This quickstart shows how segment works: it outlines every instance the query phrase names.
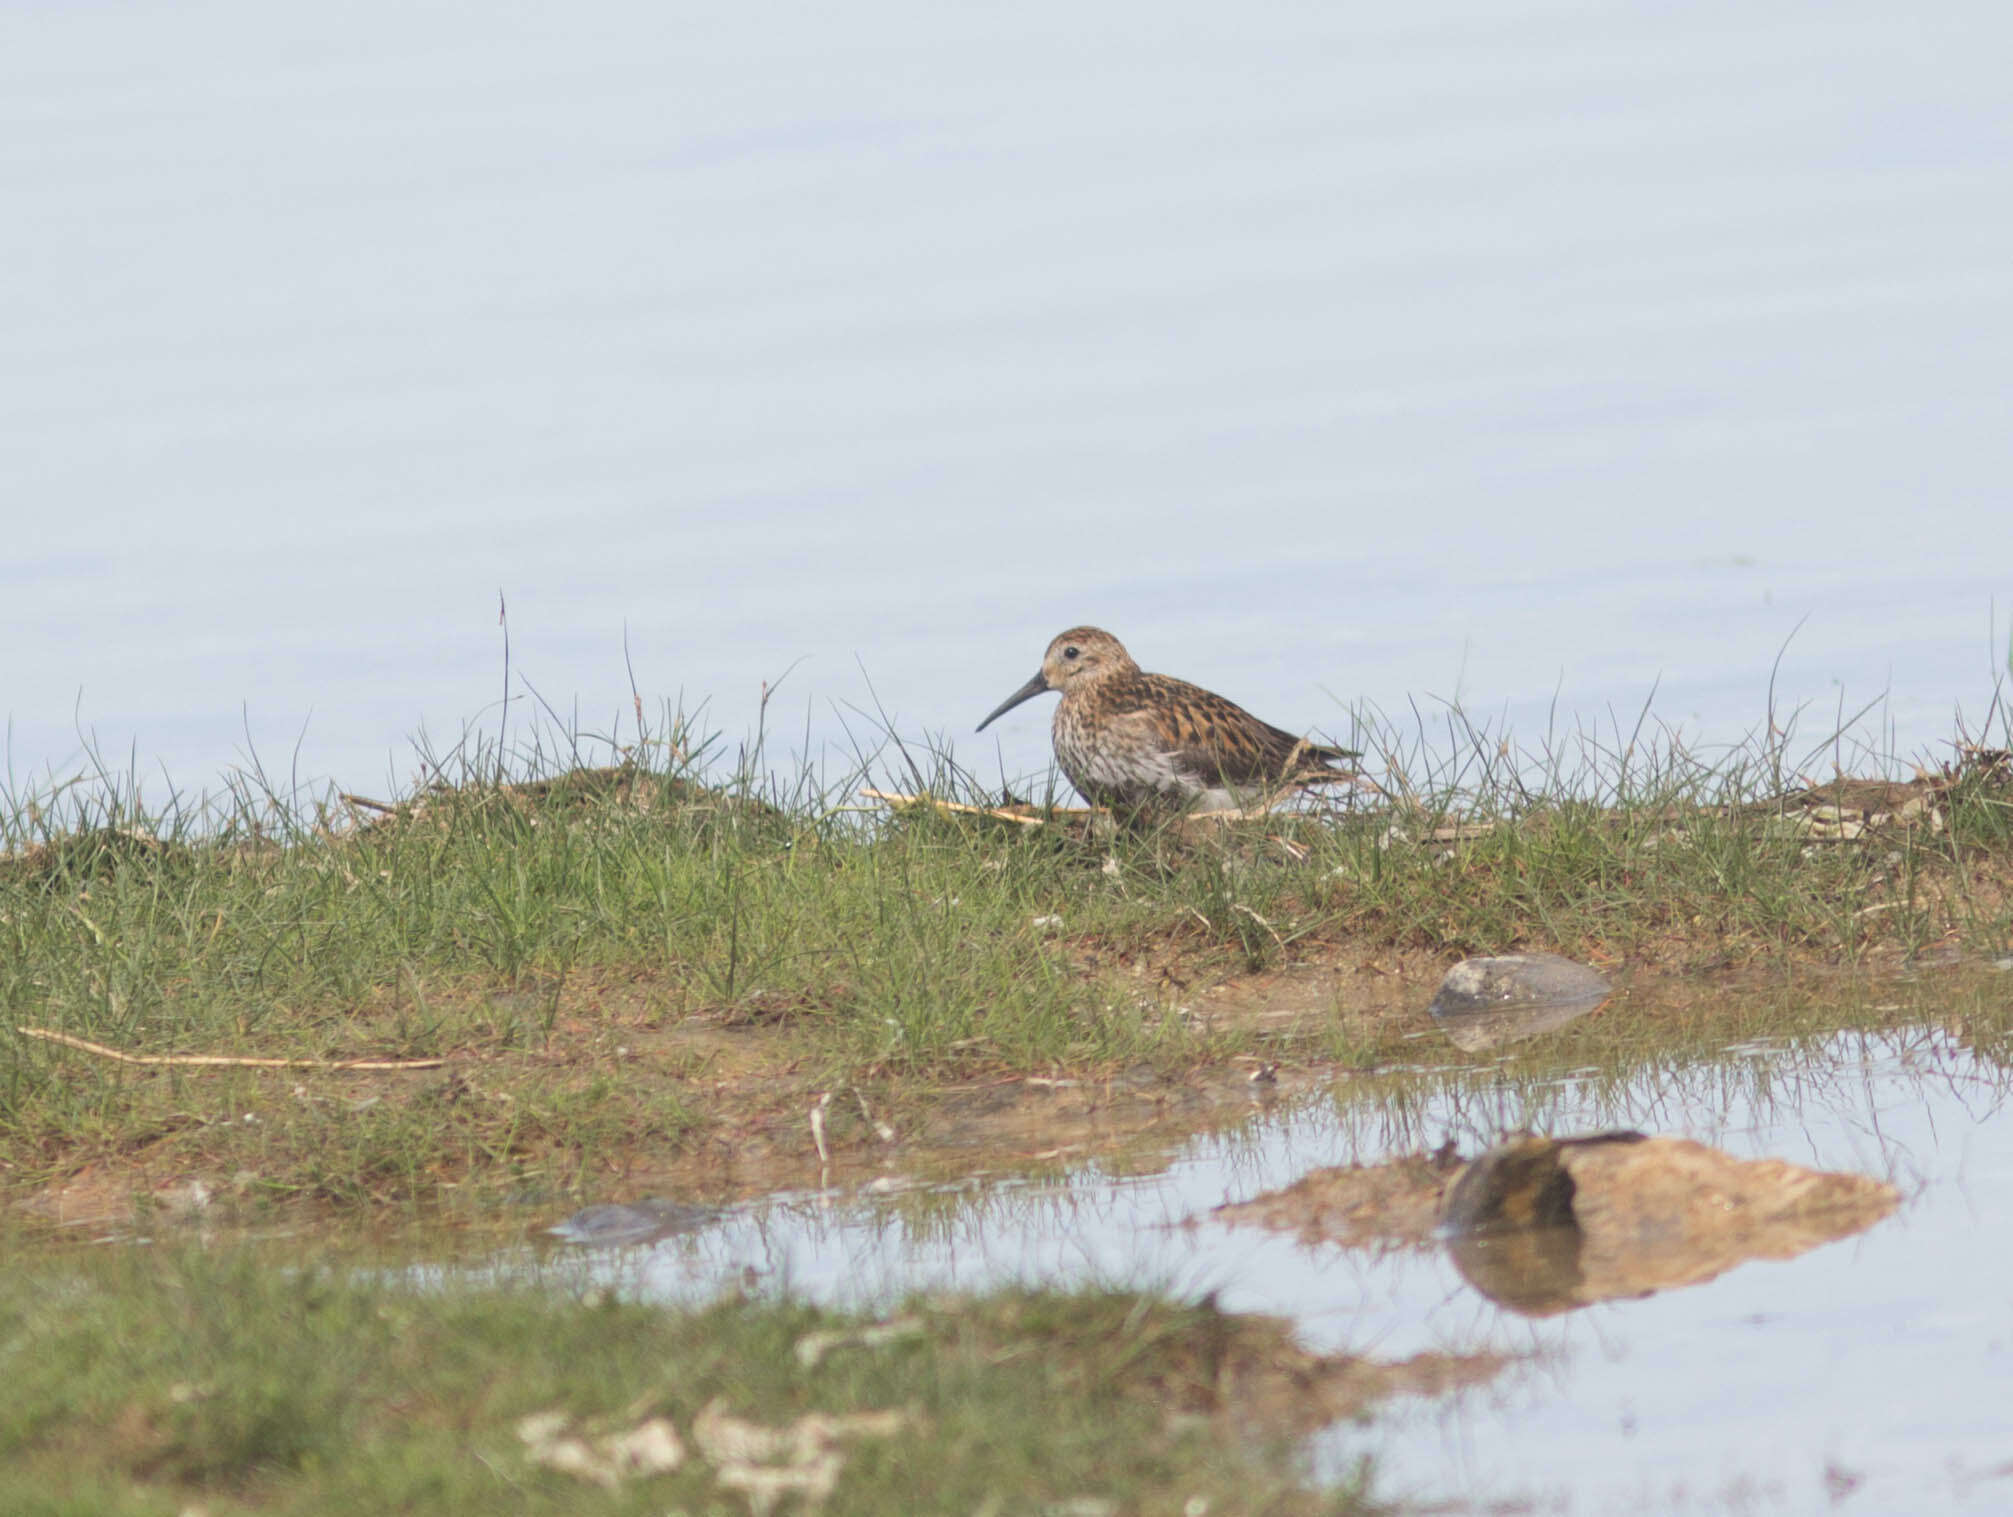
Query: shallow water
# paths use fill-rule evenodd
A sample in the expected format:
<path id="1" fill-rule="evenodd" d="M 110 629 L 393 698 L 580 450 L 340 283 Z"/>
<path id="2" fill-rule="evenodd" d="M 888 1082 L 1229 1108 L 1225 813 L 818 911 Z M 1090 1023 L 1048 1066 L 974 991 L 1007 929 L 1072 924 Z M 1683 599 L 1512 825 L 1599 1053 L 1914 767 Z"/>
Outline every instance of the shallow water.
<path id="1" fill-rule="evenodd" d="M 1031 671 L 1049 635 L 1086 618 L 1112 626 L 1149 665 L 1202 681 L 1284 725 L 1348 732 L 1347 707 L 1452 695 L 1535 736 L 1547 718 L 1628 725 L 1658 680 L 1657 714 L 1720 740 L 1760 723 L 1776 651 L 1784 704 L 1879 698 L 1903 751 L 1945 737 L 1953 704 L 1979 714 L 2005 651 L 2004 481 L 2013 473 L 2013 100 L 2003 76 L 2013 17 L 2003 5 L 1778 7 L 1432 0 L 1401 7 L 1080 6 L 688 8 L 599 0 L 567 9 L 362 3 L 325 10 L 206 0 L 181 6 L 19 5 L 0 14 L 0 384 L 8 555 L 0 568 L 0 698 L 17 778 L 76 765 L 80 721 L 112 764 L 201 786 L 253 744 L 275 779 L 329 777 L 366 792 L 413 772 L 407 737 L 497 721 L 505 592 L 516 673 L 591 730 L 627 717 L 625 636 L 644 698 L 705 699 L 730 737 L 752 727 L 761 683 L 796 665 L 771 724 L 844 762 L 843 717 L 880 699 L 904 733 L 956 733 L 968 761 L 1020 772 L 1047 761 L 1038 707 L 974 740 L 970 726 Z"/>
<path id="2" fill-rule="evenodd" d="M 1850 1485 L 1853 1511 L 2000 1510 L 2013 1498 L 2013 1290 L 2003 1262 L 2013 1250 L 2013 1124 L 2005 1116 L 2013 1075 L 1964 1048 L 1939 1024 L 1787 1048 L 1754 1043 L 1714 1061 L 1615 1078 L 1592 1072 L 1495 1088 L 1485 1065 L 1451 1066 L 1404 1105 L 1353 1094 L 1350 1086 L 1255 1113 L 1244 1129 L 1190 1142 L 1163 1172 L 1126 1176 L 1094 1165 L 1055 1181 L 979 1180 L 933 1192 L 781 1195 L 645 1245 L 587 1246 L 549 1261 L 671 1303 L 704 1300 L 724 1287 L 795 1293 L 834 1303 L 884 1303 L 909 1290 L 1097 1280 L 1215 1293 L 1225 1308 L 1290 1315 L 1309 1346 L 1395 1357 L 1425 1349 L 1517 1355 L 1496 1381 L 1444 1400 L 1394 1402 L 1371 1426 L 1335 1428 L 1315 1443 L 1319 1468 L 1340 1474 L 1363 1452 L 1376 1456 L 1379 1492 L 1423 1501 L 1502 1502 L 1543 1511 L 1819 1509 Z M 1621 1125 L 1694 1137 L 1733 1152 L 1887 1177 L 1905 1192 L 1903 1208 L 1863 1234 L 1785 1262 L 1753 1261 L 1703 1285 L 1534 1321 L 1498 1306 L 1468 1287 L 1443 1250 L 1316 1248 L 1211 1218 L 1214 1206 L 1281 1187 L 1314 1167 L 1394 1156 L 1456 1136 L 1465 1147 L 1521 1121 L 1558 1134 Z"/>

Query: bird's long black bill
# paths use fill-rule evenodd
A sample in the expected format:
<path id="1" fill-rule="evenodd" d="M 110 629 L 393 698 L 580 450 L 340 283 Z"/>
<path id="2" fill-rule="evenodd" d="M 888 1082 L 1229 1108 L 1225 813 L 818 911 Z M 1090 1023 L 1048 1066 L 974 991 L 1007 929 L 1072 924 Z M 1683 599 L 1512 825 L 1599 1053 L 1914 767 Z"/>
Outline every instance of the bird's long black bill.
<path id="1" fill-rule="evenodd" d="M 1029 681 L 1008 698 L 981 722 L 976 730 L 981 731 L 994 720 L 1018 705 L 1051 688 L 1042 672 L 1037 672 Z"/>

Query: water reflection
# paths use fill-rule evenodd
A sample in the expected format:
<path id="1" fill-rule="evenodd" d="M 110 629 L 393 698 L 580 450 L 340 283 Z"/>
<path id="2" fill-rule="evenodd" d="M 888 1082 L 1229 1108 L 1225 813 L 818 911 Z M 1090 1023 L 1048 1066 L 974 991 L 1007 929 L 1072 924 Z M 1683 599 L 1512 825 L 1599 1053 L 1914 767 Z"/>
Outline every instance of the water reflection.
<path id="1" fill-rule="evenodd" d="M 1472 1065 L 1404 1079 L 1361 1079 L 1179 1149 L 1161 1173 L 1120 1175 L 1095 1164 L 1061 1179 L 778 1196 L 648 1244 L 580 1249 L 565 1256 L 589 1278 L 672 1303 L 704 1300 L 725 1288 L 885 1305 L 914 1289 L 978 1290 L 1010 1281 L 1122 1283 L 1217 1294 L 1224 1308 L 1290 1315 L 1309 1348 L 1395 1358 L 1426 1350 L 1515 1354 L 1521 1366 L 1489 1390 L 1390 1408 L 1372 1430 L 1337 1428 L 1316 1442 L 1321 1467 L 1339 1473 L 1369 1451 L 1399 1496 L 1548 1500 L 1572 1508 L 1758 1480 L 1798 1503 L 1838 1450 L 1868 1486 L 1915 1491 L 1926 1478 L 1962 1506 L 1952 1471 L 1983 1470 L 2002 1457 L 2013 1365 L 1997 1346 L 2013 1336 L 1999 1264 L 2013 1244 L 2013 1225 L 1991 1200 L 2013 1186 L 2013 1130 L 2001 1120 L 2009 1076 L 1959 1041 L 1969 1030 L 1956 1024 L 1834 1038 L 1799 1052 L 1755 1043 L 1709 1061 L 1520 1082 Z M 1508 1129 L 1584 1131 L 1619 1125 L 1692 1136 L 1742 1157 L 1780 1156 L 1813 1168 L 1864 1173 L 1896 1184 L 1910 1199 L 1888 1223 L 1785 1263 L 1765 1259 L 1698 1275 L 1710 1282 L 1634 1300 L 1636 1281 L 1592 1256 L 1585 1238 L 1342 1247 L 1227 1224 L 1213 1209 L 1287 1186 L 1323 1165 L 1378 1162 L 1458 1137 L 1469 1150 Z M 1587 1309 L 1546 1316 L 1567 1298 Z"/>

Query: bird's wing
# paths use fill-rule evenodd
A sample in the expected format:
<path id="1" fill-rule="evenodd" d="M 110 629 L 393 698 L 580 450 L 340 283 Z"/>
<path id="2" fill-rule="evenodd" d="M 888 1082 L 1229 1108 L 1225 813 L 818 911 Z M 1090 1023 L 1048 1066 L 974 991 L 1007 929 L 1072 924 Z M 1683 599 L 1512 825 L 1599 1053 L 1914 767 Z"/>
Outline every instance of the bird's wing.
<path id="1" fill-rule="evenodd" d="M 1143 675 L 1115 692 L 1109 720 L 1136 733 L 1136 741 L 1154 746 L 1178 774 L 1198 785 L 1240 787 L 1275 784 L 1287 777 L 1318 780 L 1331 772 L 1327 766 L 1356 756 L 1344 750 L 1314 744 L 1262 721 L 1222 696 L 1168 676 Z"/>

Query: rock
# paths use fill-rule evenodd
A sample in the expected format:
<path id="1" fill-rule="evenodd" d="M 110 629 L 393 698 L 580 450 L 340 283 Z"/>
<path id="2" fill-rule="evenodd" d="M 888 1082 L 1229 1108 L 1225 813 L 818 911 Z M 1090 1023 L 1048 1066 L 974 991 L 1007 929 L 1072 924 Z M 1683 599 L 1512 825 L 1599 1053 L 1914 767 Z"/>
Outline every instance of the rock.
<path id="1" fill-rule="evenodd" d="M 1516 954 L 1466 959 L 1448 970 L 1429 1008 L 1437 1024 L 1463 1051 L 1480 1051 L 1554 1030 L 1597 1008 L 1612 992 L 1606 978 L 1590 967 L 1554 954 Z"/>
<path id="2" fill-rule="evenodd" d="M 1856 1174 L 1816 1171 L 1775 1159 L 1741 1160 L 1688 1139 L 1616 1132 L 1562 1140 L 1524 1136 L 1499 1144 L 1462 1168 L 1443 1193 L 1440 1215 L 1450 1251 L 1463 1276 L 1490 1298 L 1527 1315 L 1548 1315 L 1607 1299 L 1632 1296 L 1704 1282 L 1751 1258 L 1785 1259 L 1862 1230 L 1890 1213 L 1900 1198 L 1893 1186 Z"/>
<path id="3" fill-rule="evenodd" d="M 629 1203 L 604 1203 L 589 1206 L 545 1230 L 569 1242 L 601 1246 L 638 1244 L 700 1229 L 718 1218 L 721 1208 L 652 1197 Z"/>

